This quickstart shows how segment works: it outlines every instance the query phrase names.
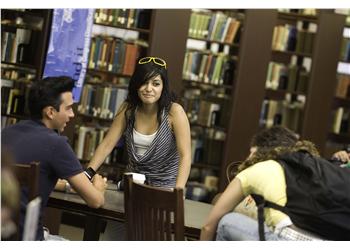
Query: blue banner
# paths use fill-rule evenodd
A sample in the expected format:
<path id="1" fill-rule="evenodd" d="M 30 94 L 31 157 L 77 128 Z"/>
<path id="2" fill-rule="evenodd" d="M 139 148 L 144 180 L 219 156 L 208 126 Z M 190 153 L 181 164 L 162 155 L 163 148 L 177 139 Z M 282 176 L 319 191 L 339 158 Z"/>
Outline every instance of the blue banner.
<path id="1" fill-rule="evenodd" d="M 75 81 L 75 87 L 73 91 L 74 102 L 79 102 L 87 67 L 91 37 L 92 26 L 93 24 L 94 9 L 55 9 L 53 15 L 52 27 L 49 45 L 44 72 L 44 77 L 51 76 L 59 76 L 64 75 L 72 77 Z"/>

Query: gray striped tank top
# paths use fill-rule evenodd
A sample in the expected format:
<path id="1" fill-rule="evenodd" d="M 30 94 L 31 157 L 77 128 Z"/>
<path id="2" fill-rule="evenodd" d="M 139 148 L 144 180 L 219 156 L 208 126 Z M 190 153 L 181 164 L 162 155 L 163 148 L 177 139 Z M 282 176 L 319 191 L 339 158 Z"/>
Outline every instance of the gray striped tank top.
<path id="1" fill-rule="evenodd" d="M 133 137 L 133 131 L 135 119 L 135 114 L 133 111 L 127 121 L 127 127 L 125 131 L 125 138 L 129 159 L 129 163 L 127 167 L 127 171 L 135 172 L 144 174 L 146 176 L 146 180 L 148 184 L 159 187 L 167 187 L 171 188 L 175 187 L 177 174 L 178 174 L 179 156 L 177 149 L 175 136 L 168 121 L 168 112 L 164 109 L 162 113 L 161 122 L 156 135 L 146 152 L 141 156 L 136 153 Z"/>

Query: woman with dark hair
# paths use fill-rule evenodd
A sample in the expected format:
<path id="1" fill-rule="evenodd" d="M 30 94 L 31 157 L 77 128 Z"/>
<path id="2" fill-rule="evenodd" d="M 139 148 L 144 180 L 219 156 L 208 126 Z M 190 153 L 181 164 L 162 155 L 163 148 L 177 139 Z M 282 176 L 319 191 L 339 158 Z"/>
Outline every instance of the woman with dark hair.
<path id="1" fill-rule="evenodd" d="M 139 60 L 129 83 L 128 94 L 126 101 L 122 104 L 106 136 L 97 149 L 89 164 L 90 173 L 93 175 L 116 145 L 120 138 L 124 135 L 127 148 L 129 162 L 126 171 L 140 173 L 146 175 L 146 183 L 153 186 L 171 188 L 177 187 L 184 188 L 189 175 L 191 163 L 191 147 L 190 126 L 186 115 L 182 107 L 177 103 L 175 103 L 175 96 L 170 89 L 167 73 L 167 67 L 166 63 L 163 59 L 155 57 L 144 57 Z M 108 221 L 102 240 L 125 240 L 125 231 L 124 224 L 119 222 Z"/>
<path id="2" fill-rule="evenodd" d="M 295 133 L 281 126 L 275 126 L 261 131 L 253 137 L 251 144 L 251 152 L 249 156 L 238 168 L 238 173 L 233 179 L 215 204 L 208 218 L 201 231 L 201 240 L 214 240 L 216 234 L 216 240 L 259 240 L 258 225 L 257 221 L 243 214 L 231 212 L 243 199 L 251 194 L 258 194 L 263 196 L 268 200 L 282 206 L 286 204 L 287 200 L 285 175 L 282 165 L 276 160 L 285 153 L 304 151 L 313 156 L 319 156 L 318 152 L 313 143 L 306 141 L 300 141 Z M 279 211 L 268 208 L 265 212 L 266 221 L 265 230 L 265 236 L 266 240 L 315 240 L 319 239 L 318 237 L 295 227 L 289 217 L 285 214 Z"/>
<path id="3" fill-rule="evenodd" d="M 129 83 L 128 94 L 126 101 L 122 104 L 106 136 L 97 149 L 88 166 L 94 171 L 97 170 L 116 145 L 120 138 L 124 135 L 129 159 L 127 170 L 133 172 L 144 174 L 148 184 L 155 186 L 172 188 L 177 187 L 184 188 L 189 175 L 191 163 L 191 143 L 189 122 L 183 108 L 177 103 L 175 103 L 175 96 L 170 89 L 167 73 L 167 67 L 166 63 L 163 59 L 155 57 L 144 57 L 139 60 Z"/>

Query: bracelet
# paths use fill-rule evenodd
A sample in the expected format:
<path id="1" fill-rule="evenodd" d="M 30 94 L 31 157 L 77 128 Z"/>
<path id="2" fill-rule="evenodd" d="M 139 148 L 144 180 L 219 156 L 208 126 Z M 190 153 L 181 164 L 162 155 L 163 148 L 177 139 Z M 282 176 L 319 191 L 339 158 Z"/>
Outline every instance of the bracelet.
<path id="1" fill-rule="evenodd" d="M 96 171 L 90 167 L 88 168 L 84 171 L 84 172 L 86 176 L 87 176 L 90 181 L 91 181 L 93 177 L 96 173 Z"/>
<path id="2" fill-rule="evenodd" d="M 71 192 L 71 187 L 68 181 L 67 183 L 66 181 L 65 186 L 65 192 L 67 193 Z"/>

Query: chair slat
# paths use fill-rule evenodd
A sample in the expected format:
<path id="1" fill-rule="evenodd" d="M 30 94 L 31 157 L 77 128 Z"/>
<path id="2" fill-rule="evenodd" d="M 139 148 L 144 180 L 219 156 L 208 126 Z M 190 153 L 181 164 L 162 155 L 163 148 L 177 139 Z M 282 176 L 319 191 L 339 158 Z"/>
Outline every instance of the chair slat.
<path id="1" fill-rule="evenodd" d="M 125 175 L 126 182 L 125 197 L 125 215 L 127 231 L 127 240 L 184 240 L 184 209 L 183 190 L 176 188 L 171 191 L 167 189 L 152 187 L 147 185 L 134 183 L 132 180 L 132 175 Z"/>

